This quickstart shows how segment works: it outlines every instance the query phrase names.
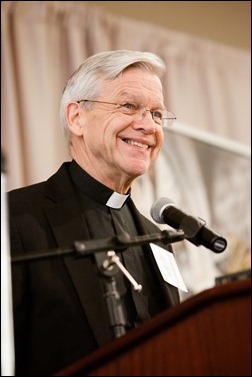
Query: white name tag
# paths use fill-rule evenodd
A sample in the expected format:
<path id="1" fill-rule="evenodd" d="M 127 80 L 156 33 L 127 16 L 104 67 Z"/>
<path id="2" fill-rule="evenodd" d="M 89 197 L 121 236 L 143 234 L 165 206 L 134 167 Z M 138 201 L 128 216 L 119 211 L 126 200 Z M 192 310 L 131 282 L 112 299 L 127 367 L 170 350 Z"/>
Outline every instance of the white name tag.
<path id="1" fill-rule="evenodd" d="M 168 283 L 172 285 L 185 292 L 188 292 L 177 265 L 174 255 L 170 252 L 153 243 L 150 243 L 153 253 L 161 273 L 164 280 Z"/>

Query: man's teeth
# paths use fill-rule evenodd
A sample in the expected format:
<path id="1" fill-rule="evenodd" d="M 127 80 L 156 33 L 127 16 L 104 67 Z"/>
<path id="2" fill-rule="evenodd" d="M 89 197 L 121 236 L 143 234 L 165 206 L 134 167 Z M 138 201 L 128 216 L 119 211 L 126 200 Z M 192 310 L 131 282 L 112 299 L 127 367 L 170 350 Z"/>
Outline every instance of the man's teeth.
<path id="1" fill-rule="evenodd" d="M 132 145 L 133 145 L 143 148 L 148 149 L 148 145 L 140 143 L 141 142 L 132 141 L 134 140 L 125 139 L 124 141 L 129 144 Z"/>

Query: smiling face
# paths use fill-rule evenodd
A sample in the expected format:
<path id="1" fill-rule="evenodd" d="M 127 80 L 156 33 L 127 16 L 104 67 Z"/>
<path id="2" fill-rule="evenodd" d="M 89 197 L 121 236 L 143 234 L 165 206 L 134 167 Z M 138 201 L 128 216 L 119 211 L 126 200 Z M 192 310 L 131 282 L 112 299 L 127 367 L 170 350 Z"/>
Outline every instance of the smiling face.
<path id="1" fill-rule="evenodd" d="M 164 138 L 162 127 L 154 122 L 150 111 L 145 112 L 144 117 L 124 114 L 117 105 L 102 103 L 94 103 L 88 109 L 83 106 L 83 102 L 72 102 L 67 106 L 66 115 L 70 130 L 72 134 L 70 148 L 71 155 L 83 169 L 96 179 L 112 189 L 122 194 L 126 193 L 135 178 L 145 173 L 156 159 Z M 101 96 L 96 100 L 121 104 L 129 103 L 138 106 L 143 106 L 150 110 L 156 110 L 164 107 L 163 100 L 162 86 L 159 78 L 150 72 L 139 68 L 129 68 L 113 81 L 102 81 L 102 87 Z"/>

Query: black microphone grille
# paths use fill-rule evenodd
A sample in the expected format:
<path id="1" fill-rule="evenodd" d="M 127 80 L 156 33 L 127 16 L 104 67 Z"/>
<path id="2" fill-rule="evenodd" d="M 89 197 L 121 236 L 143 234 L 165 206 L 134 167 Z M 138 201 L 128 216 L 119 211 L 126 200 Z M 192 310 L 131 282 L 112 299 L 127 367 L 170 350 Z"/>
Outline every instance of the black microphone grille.
<path id="1" fill-rule="evenodd" d="M 150 213 L 152 217 L 157 223 L 164 224 L 165 222 L 163 218 L 163 211 L 166 207 L 170 205 L 174 205 L 174 201 L 171 199 L 164 197 L 162 197 L 154 202 L 151 208 Z"/>

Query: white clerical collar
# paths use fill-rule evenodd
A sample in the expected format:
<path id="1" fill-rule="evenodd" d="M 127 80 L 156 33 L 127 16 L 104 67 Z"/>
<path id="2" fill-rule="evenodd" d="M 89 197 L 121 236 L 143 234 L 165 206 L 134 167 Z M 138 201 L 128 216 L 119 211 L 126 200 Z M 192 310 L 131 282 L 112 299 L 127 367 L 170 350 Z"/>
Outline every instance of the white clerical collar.
<path id="1" fill-rule="evenodd" d="M 116 193 L 118 192 L 113 192 L 109 199 L 108 200 L 106 204 L 107 206 L 112 208 L 117 209 L 121 208 L 130 194 L 125 194 L 127 195 Z"/>

